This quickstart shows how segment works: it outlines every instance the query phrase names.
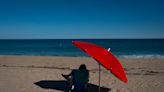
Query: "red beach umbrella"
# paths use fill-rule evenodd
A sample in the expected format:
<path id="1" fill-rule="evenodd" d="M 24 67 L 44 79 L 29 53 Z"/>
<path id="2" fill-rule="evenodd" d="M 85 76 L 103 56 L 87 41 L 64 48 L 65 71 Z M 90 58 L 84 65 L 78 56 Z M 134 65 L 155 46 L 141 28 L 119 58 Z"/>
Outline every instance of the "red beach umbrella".
<path id="1" fill-rule="evenodd" d="M 95 44 L 90 43 L 86 42 L 74 41 L 72 41 L 73 44 L 80 49 L 89 55 L 93 58 L 100 64 L 106 68 L 106 69 L 111 71 L 111 73 L 117 77 L 117 78 L 126 83 L 127 83 L 128 80 L 127 79 L 126 75 L 122 66 L 119 62 L 118 60 L 111 52 L 104 48 Z M 100 84 L 100 80 L 99 80 L 99 85 Z M 100 72 L 99 70 L 99 74 L 101 73 Z M 99 78 L 100 79 L 100 74 Z M 100 67 L 99 69 L 100 70 Z"/>

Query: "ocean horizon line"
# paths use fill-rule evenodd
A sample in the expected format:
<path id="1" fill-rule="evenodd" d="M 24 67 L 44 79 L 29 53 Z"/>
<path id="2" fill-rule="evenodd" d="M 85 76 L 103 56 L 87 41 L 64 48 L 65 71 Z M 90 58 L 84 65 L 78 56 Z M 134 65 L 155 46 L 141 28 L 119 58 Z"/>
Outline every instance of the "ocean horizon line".
<path id="1" fill-rule="evenodd" d="M 13 38 L 15 39 L 11 38 L 7 39 L 9 38 L 5 39 L 7 38 L 3 39 L 0 39 L 1 40 L 68 40 L 66 39 L 71 40 L 75 40 L 73 39 L 78 40 L 86 40 L 84 39 L 89 40 L 87 39 L 92 40 L 100 40 L 98 39 L 103 40 L 111 40 L 109 39 L 114 40 L 127 40 L 125 39 L 130 40 L 143 40 L 141 39 L 146 40 L 150 40 L 155 39 L 160 40 L 160 39 L 164 40 L 164 38 Z"/>

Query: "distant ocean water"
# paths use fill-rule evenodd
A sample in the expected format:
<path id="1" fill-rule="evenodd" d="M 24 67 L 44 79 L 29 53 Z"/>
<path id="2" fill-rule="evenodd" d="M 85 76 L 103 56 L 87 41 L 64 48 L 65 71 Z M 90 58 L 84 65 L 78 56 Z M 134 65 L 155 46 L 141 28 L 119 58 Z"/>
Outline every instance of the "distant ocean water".
<path id="1" fill-rule="evenodd" d="M 94 43 L 106 48 L 106 49 L 111 48 L 111 52 L 118 57 L 129 58 L 146 58 L 155 57 L 164 58 L 164 39 L 45 39 L 35 40 L 29 39 L 31 40 L 0 40 L 0 55 L 19 55 L 46 56 L 89 56 L 71 44 L 72 40 L 84 41 Z"/>

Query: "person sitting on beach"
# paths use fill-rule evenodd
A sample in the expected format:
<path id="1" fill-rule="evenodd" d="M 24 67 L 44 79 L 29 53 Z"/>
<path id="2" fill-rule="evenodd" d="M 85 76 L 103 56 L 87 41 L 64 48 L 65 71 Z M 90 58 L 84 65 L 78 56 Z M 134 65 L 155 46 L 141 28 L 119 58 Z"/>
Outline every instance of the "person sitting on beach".
<path id="1" fill-rule="evenodd" d="M 72 72 L 70 74 L 66 75 L 62 74 L 62 75 L 69 83 L 69 89 L 67 90 L 73 90 L 78 92 L 82 92 L 87 88 L 87 84 L 89 81 L 89 71 L 87 69 L 85 64 L 81 64 L 79 68 L 80 69 L 76 69 L 72 70 Z"/>

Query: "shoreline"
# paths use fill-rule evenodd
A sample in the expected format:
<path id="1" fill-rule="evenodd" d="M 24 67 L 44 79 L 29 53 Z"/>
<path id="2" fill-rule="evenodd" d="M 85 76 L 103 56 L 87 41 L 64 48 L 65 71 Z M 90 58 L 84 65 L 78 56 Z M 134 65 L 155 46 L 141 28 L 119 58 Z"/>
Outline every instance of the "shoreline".
<path id="1" fill-rule="evenodd" d="M 116 56 L 116 58 L 121 59 L 164 59 L 164 55 L 124 55 L 120 56 Z M 87 55 L 85 56 L 69 56 L 65 55 L 67 56 L 62 55 L 64 56 L 60 55 L 0 55 L 0 57 L 4 57 L 2 56 L 7 57 L 5 56 L 14 57 L 18 57 L 16 56 L 21 57 L 71 57 L 69 58 L 74 57 L 78 57 L 87 58 L 91 58 L 91 57 Z"/>

